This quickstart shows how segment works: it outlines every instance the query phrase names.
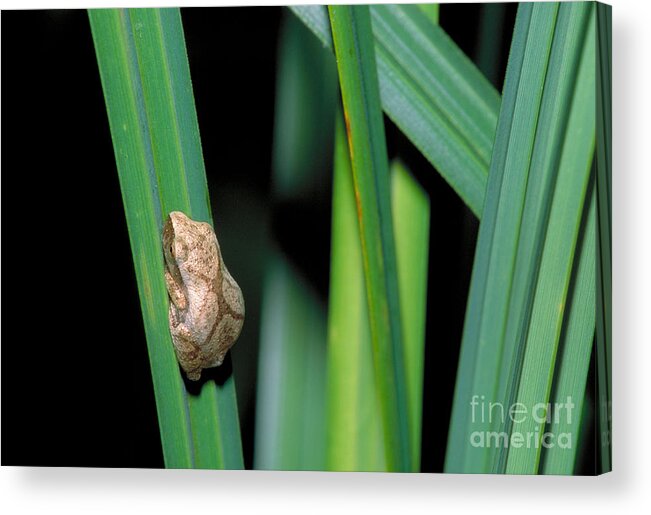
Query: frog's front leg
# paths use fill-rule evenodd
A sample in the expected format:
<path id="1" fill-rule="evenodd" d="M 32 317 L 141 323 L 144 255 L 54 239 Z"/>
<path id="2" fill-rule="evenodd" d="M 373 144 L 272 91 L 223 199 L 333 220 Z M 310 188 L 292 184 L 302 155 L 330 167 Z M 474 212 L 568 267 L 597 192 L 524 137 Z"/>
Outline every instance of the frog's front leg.
<path id="1" fill-rule="evenodd" d="M 165 269 L 165 280 L 168 293 L 172 302 L 177 309 L 181 310 L 185 310 L 187 307 L 187 298 L 182 288 L 169 271 L 168 269 Z"/>

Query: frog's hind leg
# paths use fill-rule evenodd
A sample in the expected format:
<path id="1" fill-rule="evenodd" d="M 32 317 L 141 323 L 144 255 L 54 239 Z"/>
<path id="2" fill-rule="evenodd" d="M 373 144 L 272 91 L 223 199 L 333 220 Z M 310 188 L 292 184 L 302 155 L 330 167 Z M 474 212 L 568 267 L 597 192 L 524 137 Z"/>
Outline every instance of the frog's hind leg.
<path id="1" fill-rule="evenodd" d="M 199 379 L 201 374 L 203 360 L 201 351 L 193 342 L 191 332 L 184 323 L 178 323 L 172 330 L 172 337 L 176 355 L 181 367 L 184 371 L 189 379 L 195 381 Z"/>

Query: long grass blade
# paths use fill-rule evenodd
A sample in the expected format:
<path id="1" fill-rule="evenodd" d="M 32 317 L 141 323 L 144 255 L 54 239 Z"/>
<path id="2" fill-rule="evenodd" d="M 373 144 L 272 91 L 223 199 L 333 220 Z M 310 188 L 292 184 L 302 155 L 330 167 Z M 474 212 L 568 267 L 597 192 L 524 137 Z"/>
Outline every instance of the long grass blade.
<path id="1" fill-rule="evenodd" d="M 575 263 L 570 288 L 569 299 L 565 313 L 566 319 L 560 341 L 553 390 L 550 401 L 552 406 L 575 406 L 570 409 L 558 410 L 558 416 L 552 411 L 553 421 L 547 424 L 546 432 L 552 432 L 563 443 L 542 451 L 541 473 L 547 474 L 570 475 L 574 473 L 578 451 L 582 442 L 578 439 L 583 433 L 582 427 L 587 423 L 583 417 L 586 386 L 595 332 L 595 318 L 596 284 L 595 280 L 596 202 L 594 191 L 591 198 L 578 249 L 578 258 Z"/>
<path id="2" fill-rule="evenodd" d="M 481 213 L 488 170 L 500 101 L 499 95 L 476 67 L 452 41 L 440 27 L 431 23 L 416 5 L 371 6 L 379 82 L 383 109 L 387 114 L 436 168 L 473 211 L 477 216 Z M 326 10 L 321 6 L 293 6 L 292 10 L 315 34 L 325 46 L 332 48 L 332 40 Z"/>
<path id="3" fill-rule="evenodd" d="M 387 465 L 390 470 L 411 470 L 411 454 L 407 391 L 405 375 L 394 238 L 391 213 L 390 182 L 383 123 L 376 72 L 370 13 L 367 6 L 329 6 L 330 15 L 352 166 L 362 246 L 374 363 L 374 372 L 381 403 Z"/>
<path id="4" fill-rule="evenodd" d="M 328 337 L 328 469 L 343 471 L 386 471 L 379 400 L 373 379 L 372 352 L 367 305 L 364 290 L 364 273 L 352 174 L 343 120 L 340 120 L 336 128 L 332 221 L 332 238 Z M 402 317 L 412 439 L 412 471 L 419 471 L 422 407 L 423 369 L 429 239 L 429 198 L 400 161 L 392 164 L 392 202 Z"/>
<path id="5" fill-rule="evenodd" d="M 479 422 L 470 404 L 481 400 L 480 395 L 495 397 L 495 379 L 501 356 L 501 335 L 505 322 L 504 317 L 508 303 L 508 282 L 515 258 L 519 225 L 526 187 L 526 176 L 521 171 L 530 161 L 535 129 L 556 17 L 556 6 L 535 10 L 533 5 L 523 3 L 518 10 L 505 82 L 504 93 L 482 219 L 478 239 L 466 316 L 445 465 L 447 472 L 486 472 L 490 470 L 490 453 L 482 448 L 473 448 L 468 439 L 475 431 L 484 431 L 491 427 L 486 421 Z M 484 315 L 484 307 L 502 313 L 501 317 L 491 313 L 494 324 L 482 324 L 482 320 L 490 321 L 488 314 Z M 524 130 L 515 124 L 515 120 L 523 120 Z M 526 75 L 526 83 L 520 80 Z M 491 342 L 490 346 L 480 342 Z"/>
<path id="6" fill-rule="evenodd" d="M 393 161 L 392 166 L 392 208 L 394 225 L 400 299 L 400 311 L 402 323 L 409 405 L 412 453 L 412 471 L 420 470 L 424 362 L 425 342 L 427 288 L 429 243 L 430 207 L 428 195 L 400 161 Z"/>
<path id="7" fill-rule="evenodd" d="M 525 343 L 514 362 L 516 367 L 523 355 L 520 375 L 523 379 L 507 398 L 534 409 L 536 405 L 549 402 L 558 346 L 567 299 L 567 295 L 581 223 L 595 145 L 595 37 L 594 6 L 589 4 L 563 4 L 560 10 L 549 75 L 545 87 L 545 95 L 548 91 L 554 96 L 542 105 L 560 114 L 557 129 L 563 138 L 544 153 L 552 156 L 551 167 L 558 168 L 557 176 L 547 222 L 539 234 L 544 240 L 537 271 L 528 274 L 536 277 L 535 283 L 529 278 L 525 282 L 532 285 L 527 299 L 532 311 L 515 311 L 516 315 L 523 312 L 527 322 L 522 324 L 516 341 Z M 542 445 L 532 449 L 512 446 L 508 450 L 506 473 L 537 473 Z M 545 426 L 533 413 L 523 421 L 514 421 L 510 432 L 542 434 Z M 548 134 L 555 120 L 538 128 Z M 566 104 L 563 99 L 568 96 L 571 101 Z"/>
<path id="8" fill-rule="evenodd" d="M 373 353 L 364 280 L 364 271 L 351 164 L 343 117 L 339 117 L 335 132 L 335 146 L 333 188 L 331 262 L 328 324 L 327 437 L 327 466 L 329 470 L 344 471 L 386 471 L 386 465 L 381 410 L 373 373 Z"/>
<path id="9" fill-rule="evenodd" d="M 213 379 L 190 392 L 185 386 L 174 355 L 167 320 L 167 296 L 163 279 L 161 236 L 163 218 L 170 210 L 181 210 L 197 220 L 211 221 L 210 209 L 198 128 L 179 9 L 138 9 L 134 10 L 90 10 L 89 15 L 106 102 L 141 299 L 166 467 L 239 468 L 243 467 L 233 376 L 229 375 L 219 387 Z"/>
<path id="10" fill-rule="evenodd" d="M 592 149 L 590 145 L 591 123 L 585 96 L 574 93 L 589 87 L 589 71 L 584 71 L 578 87 L 576 69 L 590 60 L 583 55 L 589 9 L 587 5 L 520 4 L 507 72 L 504 95 L 476 255 L 456 389 L 446 466 L 449 471 L 481 472 L 502 471 L 506 462 L 502 441 L 510 430 L 508 411 L 515 401 L 524 354 L 535 356 L 537 344 L 556 349 L 586 185 Z M 537 377 L 553 374 L 553 359 L 546 368 L 526 371 L 527 385 L 543 383 Z M 576 145 L 564 145 L 566 134 L 581 135 Z M 525 449 L 538 463 L 539 449 Z M 561 208 L 564 193 L 572 209 Z M 555 297 L 543 293 L 551 282 Z M 545 249 L 556 256 L 557 262 L 545 257 Z M 531 410 L 533 397 L 523 396 Z M 554 226 L 557 233 L 549 232 L 548 222 Z M 541 327 L 548 327 L 552 333 L 544 334 Z M 560 149 L 574 147 L 574 153 Z M 549 389 L 540 398 L 549 398 Z"/>

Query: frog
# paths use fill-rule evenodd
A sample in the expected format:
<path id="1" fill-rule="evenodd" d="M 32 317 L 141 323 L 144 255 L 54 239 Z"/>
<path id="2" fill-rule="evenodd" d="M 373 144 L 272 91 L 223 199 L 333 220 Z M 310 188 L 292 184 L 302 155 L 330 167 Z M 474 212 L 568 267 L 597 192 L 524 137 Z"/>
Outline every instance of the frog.
<path id="1" fill-rule="evenodd" d="M 245 309 L 242 291 L 228 270 L 222 256 L 219 242 L 212 226 L 208 223 L 193 220 L 181 211 L 171 211 L 165 220 L 162 234 L 165 282 L 169 300 L 169 326 L 176 357 L 187 378 L 192 381 L 198 381 L 203 370 L 221 366 L 229 349 L 233 346 L 240 334 L 244 323 Z"/>

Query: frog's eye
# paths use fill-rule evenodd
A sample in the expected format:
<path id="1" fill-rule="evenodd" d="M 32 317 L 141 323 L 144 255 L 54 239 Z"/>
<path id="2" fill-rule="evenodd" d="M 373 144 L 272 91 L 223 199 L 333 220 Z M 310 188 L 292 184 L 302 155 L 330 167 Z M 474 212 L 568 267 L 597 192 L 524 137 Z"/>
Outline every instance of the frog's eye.
<path id="1" fill-rule="evenodd" d="M 188 253 L 188 248 L 184 241 L 177 241 L 175 246 L 174 244 L 173 255 L 174 259 L 178 262 L 183 262 L 187 259 Z"/>

